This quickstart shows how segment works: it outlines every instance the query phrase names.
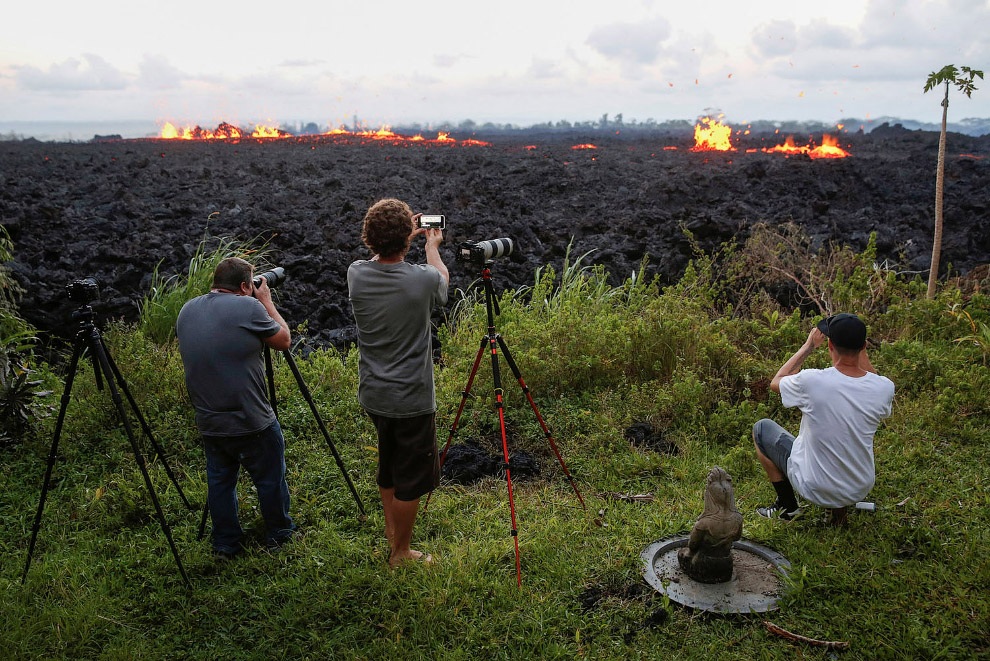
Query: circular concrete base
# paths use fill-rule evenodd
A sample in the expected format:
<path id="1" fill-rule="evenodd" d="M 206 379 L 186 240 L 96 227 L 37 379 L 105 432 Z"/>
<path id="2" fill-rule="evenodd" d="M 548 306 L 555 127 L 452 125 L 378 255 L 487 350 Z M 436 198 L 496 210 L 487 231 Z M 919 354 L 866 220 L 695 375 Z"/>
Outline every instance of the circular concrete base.
<path id="1" fill-rule="evenodd" d="M 704 584 L 691 579 L 680 568 L 677 557 L 678 549 L 687 545 L 689 537 L 682 535 L 660 539 L 646 548 L 641 555 L 644 564 L 643 573 L 645 580 L 662 594 L 666 595 L 673 601 L 692 608 L 719 613 L 743 613 L 775 610 L 783 587 L 780 575 L 786 575 L 791 565 L 782 555 L 769 548 L 747 540 L 738 540 L 732 544 L 733 576 L 728 582 L 717 584 Z"/>

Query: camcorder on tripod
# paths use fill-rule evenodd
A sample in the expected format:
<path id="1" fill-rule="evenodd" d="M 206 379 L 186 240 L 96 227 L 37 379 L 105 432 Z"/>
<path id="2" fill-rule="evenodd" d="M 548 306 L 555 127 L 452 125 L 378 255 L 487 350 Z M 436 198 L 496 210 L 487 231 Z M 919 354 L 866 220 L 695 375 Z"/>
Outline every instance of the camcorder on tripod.
<path id="1" fill-rule="evenodd" d="M 521 570 L 517 527 L 514 504 L 504 412 L 503 398 L 498 353 L 500 348 L 511 371 L 518 382 L 532 409 L 550 445 L 581 504 L 582 509 L 586 509 L 583 498 L 560 453 L 556 443 L 539 410 L 504 340 L 496 330 L 495 316 L 500 314 L 492 280 L 491 269 L 495 259 L 511 255 L 515 244 L 509 237 L 483 241 L 466 241 L 460 244 L 457 256 L 457 260 L 480 268 L 485 293 L 488 325 L 487 332 L 482 336 L 477 354 L 465 387 L 460 404 L 440 459 L 441 467 L 445 459 L 455 433 L 483 356 L 487 347 L 491 357 L 495 406 L 498 414 L 504 461 L 503 466 L 507 484 L 511 522 L 511 534 L 514 540 L 517 577 L 517 585 L 521 588 Z M 429 496 L 424 507 L 424 513 L 429 505 Z"/>

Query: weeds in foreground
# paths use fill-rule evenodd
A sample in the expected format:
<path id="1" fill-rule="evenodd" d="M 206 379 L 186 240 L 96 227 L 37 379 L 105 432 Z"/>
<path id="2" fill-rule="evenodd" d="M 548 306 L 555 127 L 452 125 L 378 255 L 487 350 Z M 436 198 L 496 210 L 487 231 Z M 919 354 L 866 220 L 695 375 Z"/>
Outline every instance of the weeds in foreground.
<path id="1" fill-rule="evenodd" d="M 614 288 L 602 273 L 570 259 L 561 278 L 546 268 L 528 291 L 502 293 L 499 326 L 590 508 L 583 512 L 517 387 L 504 383 L 511 452 L 526 450 L 536 457 L 542 476 L 514 484 L 524 588 L 517 589 L 505 481 L 492 478 L 469 485 L 443 485 L 417 523 L 414 544 L 434 554 L 438 565 L 390 570 L 377 496 L 374 431 L 356 401 L 358 355 L 315 351 L 297 362 L 370 515 L 367 522 L 357 521 L 354 503 L 285 363 L 275 356 L 275 379 L 286 442 L 293 517 L 305 535 L 275 557 L 254 546 L 238 562 L 218 567 L 196 534 L 199 517 L 185 510 L 156 460 L 150 470 L 195 589 L 183 590 L 124 437 L 89 370 L 80 370 L 65 425 L 64 440 L 27 586 L 19 583 L 52 420 L 42 420 L 39 433 L 5 454 L 0 476 L 0 646 L 10 658 L 415 658 L 488 659 L 769 658 L 824 654 L 766 634 L 762 616 L 705 617 L 672 605 L 641 586 L 639 553 L 655 539 L 687 531 L 701 512 L 704 476 L 715 463 L 732 473 L 746 537 L 780 550 L 796 569 L 773 622 L 790 631 L 821 640 L 849 640 L 855 658 L 977 658 L 988 655 L 990 508 L 990 376 L 980 344 L 962 340 L 990 321 L 990 297 L 946 289 L 932 302 L 912 282 L 874 267 L 868 255 L 851 255 L 831 299 L 863 313 L 870 328 L 873 363 L 897 385 L 894 413 L 876 434 L 876 513 L 851 512 L 849 529 L 828 529 L 820 509 L 787 526 L 751 514 L 774 495 L 753 456 L 750 426 L 766 416 L 796 430 L 798 417 L 767 389 L 769 378 L 803 340 L 819 311 L 788 302 L 774 286 L 748 282 L 736 265 L 698 259 L 680 283 L 662 290 L 637 275 Z M 112 324 L 106 341 L 190 497 L 198 503 L 205 497 L 204 460 L 184 390 L 181 360 L 137 329 Z M 442 443 L 486 322 L 481 301 L 469 298 L 442 332 L 444 368 L 437 368 L 438 435 Z M 498 425 L 488 381 L 476 385 L 466 404 L 459 438 L 489 438 Z M 635 421 L 648 421 L 677 453 L 661 453 L 629 444 L 622 432 Z M 261 525 L 251 488 L 242 488 L 241 509 L 246 526 Z M 653 493 L 651 503 L 626 503 L 595 497 L 604 492 Z M 805 364 L 823 368 L 827 358 L 820 352 Z"/>
<path id="2" fill-rule="evenodd" d="M 142 301 L 138 323 L 138 328 L 161 346 L 167 344 L 175 337 L 175 323 L 182 306 L 191 299 L 209 291 L 215 268 L 224 258 L 239 257 L 257 265 L 262 264 L 266 254 L 266 245 L 255 246 L 256 240 L 242 241 L 224 237 L 216 239 L 206 235 L 201 240 L 189 261 L 187 273 L 164 276 L 159 270 L 160 264 L 155 267 L 150 291 Z"/>

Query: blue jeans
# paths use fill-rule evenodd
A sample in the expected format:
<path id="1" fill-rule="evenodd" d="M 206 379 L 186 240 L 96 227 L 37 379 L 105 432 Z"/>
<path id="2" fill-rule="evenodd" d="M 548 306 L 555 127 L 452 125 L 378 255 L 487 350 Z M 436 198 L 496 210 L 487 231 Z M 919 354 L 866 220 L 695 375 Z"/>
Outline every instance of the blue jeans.
<path id="1" fill-rule="evenodd" d="M 237 477 L 240 465 L 246 469 L 256 487 L 261 513 L 265 523 L 268 545 L 277 545 L 289 539 L 295 526 L 289 515 L 289 493 L 285 478 L 284 441 L 279 423 L 275 421 L 267 428 L 257 433 L 232 437 L 204 436 L 208 487 L 208 503 L 213 523 L 212 542 L 215 551 L 233 554 L 240 551 L 244 534 L 238 519 Z"/>

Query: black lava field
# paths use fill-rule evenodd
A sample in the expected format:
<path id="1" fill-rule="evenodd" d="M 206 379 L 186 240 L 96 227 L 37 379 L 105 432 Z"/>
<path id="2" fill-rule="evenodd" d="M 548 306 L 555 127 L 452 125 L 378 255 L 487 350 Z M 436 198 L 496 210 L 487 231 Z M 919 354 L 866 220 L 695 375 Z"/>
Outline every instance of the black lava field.
<path id="1" fill-rule="evenodd" d="M 361 220 L 367 207 L 382 196 L 404 199 L 414 210 L 448 216 L 442 255 L 451 272 L 452 288 L 466 289 L 478 276 L 477 269 L 454 261 L 458 243 L 507 236 L 516 240 L 516 252 L 494 264 L 494 280 L 498 289 L 532 284 L 536 267 L 549 263 L 560 269 L 569 242 L 575 255 L 594 250 L 585 262 L 604 265 L 618 285 L 649 255 L 649 272 L 670 283 L 682 273 L 693 252 L 685 227 L 704 250 L 728 240 L 744 240 L 752 224 L 797 222 L 816 243 L 835 241 L 861 250 L 875 231 L 879 255 L 906 271 L 925 271 L 930 257 L 938 134 L 903 130 L 898 125 L 840 137 L 851 157 L 825 160 L 748 150 L 781 143 L 781 136 L 744 136 L 734 152 L 691 152 L 691 136 L 628 137 L 604 134 L 539 134 L 485 137 L 490 147 L 348 140 L 322 136 L 301 139 L 218 141 L 140 140 L 82 143 L 0 142 L 0 219 L 15 243 L 14 275 L 26 290 L 21 313 L 40 329 L 64 333 L 76 304 L 68 300 L 64 285 L 81 277 L 96 276 L 102 297 L 94 306 L 100 317 L 134 320 L 157 264 L 164 274 L 183 273 L 203 236 L 268 240 L 272 261 L 288 271 L 278 304 L 291 327 L 307 322 L 312 343 L 343 345 L 354 336 L 346 289 L 346 266 L 370 254 L 360 241 Z M 990 138 L 950 134 L 946 162 L 945 227 L 942 261 L 961 273 L 990 261 Z M 407 259 L 423 261 L 421 239 Z M 572 149 L 590 142 L 597 149 Z"/>

